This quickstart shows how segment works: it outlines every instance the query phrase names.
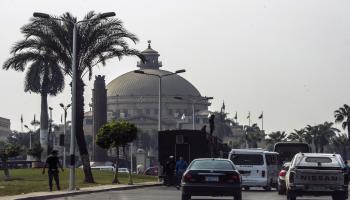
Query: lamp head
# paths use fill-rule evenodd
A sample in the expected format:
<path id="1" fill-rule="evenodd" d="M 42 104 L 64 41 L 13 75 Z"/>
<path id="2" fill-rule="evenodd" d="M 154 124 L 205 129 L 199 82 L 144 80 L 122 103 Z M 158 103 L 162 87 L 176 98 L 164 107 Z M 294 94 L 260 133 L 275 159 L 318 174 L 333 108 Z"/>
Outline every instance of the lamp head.
<path id="1" fill-rule="evenodd" d="M 45 13 L 35 12 L 33 13 L 33 17 L 41 18 L 45 18 L 46 19 L 50 18 L 50 15 Z"/>
<path id="2" fill-rule="evenodd" d="M 174 72 L 178 74 L 179 73 L 183 73 L 187 71 L 184 69 L 180 69 L 182 70 L 178 70 Z"/>
<path id="3" fill-rule="evenodd" d="M 99 18 L 105 18 L 112 17 L 116 15 L 115 12 L 105 12 L 107 13 L 103 13 L 99 15 Z"/>
<path id="4" fill-rule="evenodd" d="M 145 74 L 145 72 L 141 70 L 134 70 L 134 73 L 143 74 Z"/>

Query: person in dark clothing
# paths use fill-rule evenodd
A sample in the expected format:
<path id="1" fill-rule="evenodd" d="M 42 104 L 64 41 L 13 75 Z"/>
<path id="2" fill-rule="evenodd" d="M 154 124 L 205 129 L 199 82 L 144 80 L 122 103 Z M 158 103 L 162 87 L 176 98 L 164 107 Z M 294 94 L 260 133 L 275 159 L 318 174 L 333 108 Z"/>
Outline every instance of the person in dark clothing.
<path id="1" fill-rule="evenodd" d="M 166 163 L 165 170 L 167 180 L 166 182 L 167 186 L 169 186 L 173 184 L 174 182 L 175 164 L 176 165 L 174 158 L 174 156 L 169 156 L 169 157 Z"/>
<path id="2" fill-rule="evenodd" d="M 45 169 L 47 166 L 48 170 L 48 174 L 50 191 L 52 191 L 52 180 L 54 179 L 56 184 L 57 190 L 60 190 L 59 179 L 59 172 L 58 167 L 60 167 L 63 173 L 63 171 L 64 171 L 62 166 L 57 155 L 58 155 L 58 151 L 57 150 L 53 150 L 51 154 L 48 157 L 43 168 L 42 174 L 45 174 Z"/>
<path id="3" fill-rule="evenodd" d="M 176 172 L 177 182 L 177 186 L 176 186 L 178 190 L 180 188 L 181 180 L 183 173 L 186 171 L 188 164 L 183 158 L 184 157 L 180 156 L 178 161 L 176 163 Z"/>

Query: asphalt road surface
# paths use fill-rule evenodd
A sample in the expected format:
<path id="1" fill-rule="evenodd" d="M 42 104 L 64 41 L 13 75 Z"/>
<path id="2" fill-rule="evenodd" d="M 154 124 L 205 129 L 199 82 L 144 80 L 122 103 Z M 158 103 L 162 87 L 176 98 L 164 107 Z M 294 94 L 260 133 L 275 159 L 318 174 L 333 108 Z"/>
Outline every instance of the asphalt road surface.
<path id="1" fill-rule="evenodd" d="M 125 190 L 121 191 L 98 192 L 90 194 L 82 195 L 78 195 L 70 197 L 57 198 L 56 200 L 115 200 L 113 199 L 120 200 L 180 200 L 181 196 L 181 192 L 173 187 L 159 186 L 161 187 L 151 187 L 140 189 Z M 267 192 L 262 190 L 256 189 L 255 191 L 254 189 L 249 191 L 243 191 L 243 200 L 286 200 L 285 196 L 278 195 L 276 191 L 271 191 Z M 192 199 L 205 200 L 211 199 L 220 200 L 233 199 L 229 197 L 192 197 Z M 299 197 L 298 200 L 331 200 L 331 197 Z"/>

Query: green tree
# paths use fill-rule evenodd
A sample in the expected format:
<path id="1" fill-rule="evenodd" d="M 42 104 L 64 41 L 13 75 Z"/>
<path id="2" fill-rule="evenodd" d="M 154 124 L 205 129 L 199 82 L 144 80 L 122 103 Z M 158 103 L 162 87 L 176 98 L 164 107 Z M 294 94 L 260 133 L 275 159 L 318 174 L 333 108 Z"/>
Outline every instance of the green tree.
<path id="1" fill-rule="evenodd" d="M 319 146 L 320 152 L 323 153 L 324 151 L 324 147 L 328 145 L 330 142 L 332 137 L 336 136 L 336 133 L 340 131 L 339 130 L 333 127 L 333 123 L 329 122 L 324 122 L 324 123 L 317 126 L 317 135 L 318 139 L 317 139 Z"/>
<path id="2" fill-rule="evenodd" d="M 287 133 L 286 135 L 285 131 L 277 131 L 273 132 L 272 131 L 269 135 L 268 133 L 268 138 L 266 138 L 266 143 L 271 145 L 275 145 L 273 144 L 280 142 L 285 142 L 287 139 Z"/>
<path id="3" fill-rule="evenodd" d="M 262 141 L 265 137 L 265 134 L 260 129 L 258 125 L 256 124 L 251 125 L 253 126 L 247 126 L 246 129 L 246 139 L 250 148 L 256 148 L 258 147 L 258 143 Z"/>
<path id="4" fill-rule="evenodd" d="M 116 154 L 115 169 L 114 178 L 112 182 L 113 183 L 119 183 L 118 177 L 119 155 L 119 148 L 122 147 L 125 158 L 126 158 L 125 146 L 129 143 L 133 141 L 137 138 L 137 129 L 135 125 L 130 123 L 126 121 L 111 121 L 100 128 L 96 139 L 96 144 L 102 148 L 107 149 L 116 148 Z M 131 170 L 129 170 L 129 184 L 132 184 L 132 179 Z"/>
<path id="5" fill-rule="evenodd" d="M 24 91 L 36 93 L 41 95 L 41 101 L 40 138 L 48 138 L 48 105 L 47 101 L 48 95 L 55 96 L 64 89 L 64 77 L 63 72 L 59 65 L 59 61 L 50 49 L 50 48 L 38 47 L 38 43 L 44 43 L 43 39 L 28 35 L 23 27 L 21 32 L 25 35 L 25 39 L 18 42 L 12 47 L 11 52 L 14 55 L 8 59 L 3 65 L 3 69 L 7 70 L 11 69 L 22 72 L 26 70 Z M 40 141 L 45 150 L 47 147 L 47 140 L 44 139 Z"/>
<path id="6" fill-rule="evenodd" d="M 7 181 L 11 179 L 10 176 L 9 170 L 7 164 L 8 159 L 12 157 L 15 157 L 19 155 L 21 151 L 21 149 L 18 145 L 14 145 L 3 141 L 0 141 L 0 158 L 2 162 L 3 165 L 2 165 L 4 172 L 6 182 Z"/>
<path id="7" fill-rule="evenodd" d="M 33 146 L 33 148 L 28 150 L 27 153 L 29 155 L 33 156 L 35 159 L 40 160 L 42 152 L 43 152 L 43 148 L 41 147 L 40 143 L 35 143 Z"/>
<path id="8" fill-rule="evenodd" d="M 303 142 L 305 142 L 306 133 L 305 129 L 299 129 L 301 130 L 294 129 L 294 131 L 289 134 L 287 138 L 292 141 Z"/>
<path id="9" fill-rule="evenodd" d="M 342 128 L 348 132 L 348 146 L 350 143 L 350 111 L 350 107 L 346 104 L 344 104 L 342 108 L 341 106 L 338 110 L 334 111 L 335 122 L 338 123 L 342 123 Z"/>
<path id="10" fill-rule="evenodd" d="M 331 138 L 331 142 L 333 146 L 336 150 L 338 153 L 342 154 L 343 158 L 347 159 L 347 153 L 346 148 L 348 141 L 348 136 L 344 133 L 342 134 L 340 134 L 335 136 Z"/>
<path id="11" fill-rule="evenodd" d="M 138 40 L 136 36 L 125 29 L 121 20 L 114 18 L 103 19 L 97 14 L 93 12 L 89 12 L 84 18 L 88 22 L 79 24 L 77 28 L 77 78 L 76 82 L 77 90 L 76 102 L 78 107 L 74 111 L 77 117 L 76 131 L 76 139 L 78 146 L 85 176 L 85 182 L 94 182 L 93 177 L 91 172 L 89 156 L 83 130 L 84 108 L 84 89 L 85 87 L 84 78 L 87 74 L 90 81 L 93 74 L 93 69 L 106 64 L 106 60 L 116 57 L 120 59 L 125 56 L 136 55 L 142 57 L 138 51 L 129 47 L 128 39 L 136 44 Z M 31 38 L 32 45 L 22 45 L 19 50 L 44 49 L 49 49 L 57 60 L 60 66 L 67 75 L 72 76 L 72 70 L 71 66 L 72 56 L 72 41 L 74 23 L 78 21 L 71 13 L 66 13 L 58 17 L 64 21 L 59 21 L 52 19 L 32 18 L 29 24 L 25 25 L 22 29 L 27 38 Z"/>

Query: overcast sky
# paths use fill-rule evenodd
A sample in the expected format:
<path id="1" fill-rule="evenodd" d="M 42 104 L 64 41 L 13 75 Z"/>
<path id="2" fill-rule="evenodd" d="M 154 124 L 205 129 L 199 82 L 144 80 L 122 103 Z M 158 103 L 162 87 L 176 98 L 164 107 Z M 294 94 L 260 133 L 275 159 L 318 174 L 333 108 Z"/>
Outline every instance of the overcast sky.
<path id="1" fill-rule="evenodd" d="M 193 83 L 199 90 L 203 96 L 211 96 L 215 98 L 210 110 L 219 110 L 224 99 L 227 111 L 233 116 L 237 110 L 240 124 L 247 124 L 246 113 L 251 112 L 252 122 L 258 122 L 258 115 L 264 110 L 264 128 L 268 131 L 284 130 L 288 132 L 296 128 L 301 128 L 308 124 L 312 125 L 326 121 L 333 121 L 333 111 L 345 103 L 350 103 L 350 1 L 346 0 L 196 0 L 141 0 L 137 1 L 99 0 L 62 0 L 58 1 L 38 0 L 1 0 L 0 29 L 0 60 L 1 66 L 9 56 L 9 49 L 17 41 L 23 38 L 20 32 L 20 27 L 28 22 L 34 11 L 60 15 L 68 10 L 80 19 L 89 11 L 104 12 L 114 11 L 120 19 L 124 21 L 126 28 L 137 35 L 141 41 L 134 47 L 143 51 L 147 46 L 147 40 L 152 40 L 152 47 L 160 53 L 160 59 L 163 63 L 163 69 L 172 71 L 182 68 L 187 70 L 182 76 Z M 0 70 L 0 116 L 11 119 L 12 129 L 20 130 L 20 117 L 23 113 L 25 123 L 29 123 L 35 113 L 39 120 L 40 112 L 40 95 L 24 93 L 24 73 Z M 123 73 L 136 69 L 137 58 L 129 57 L 119 61 L 115 59 L 109 61 L 106 67 L 94 70 L 94 74 L 106 75 L 107 83 Z M 70 89 L 66 88 L 64 92 L 53 98 L 49 98 L 49 105 L 53 107 L 54 120 L 59 123 L 61 114 L 60 102 L 68 103 L 70 99 Z M 86 103 L 90 102 L 92 81 L 86 88 Z"/>

